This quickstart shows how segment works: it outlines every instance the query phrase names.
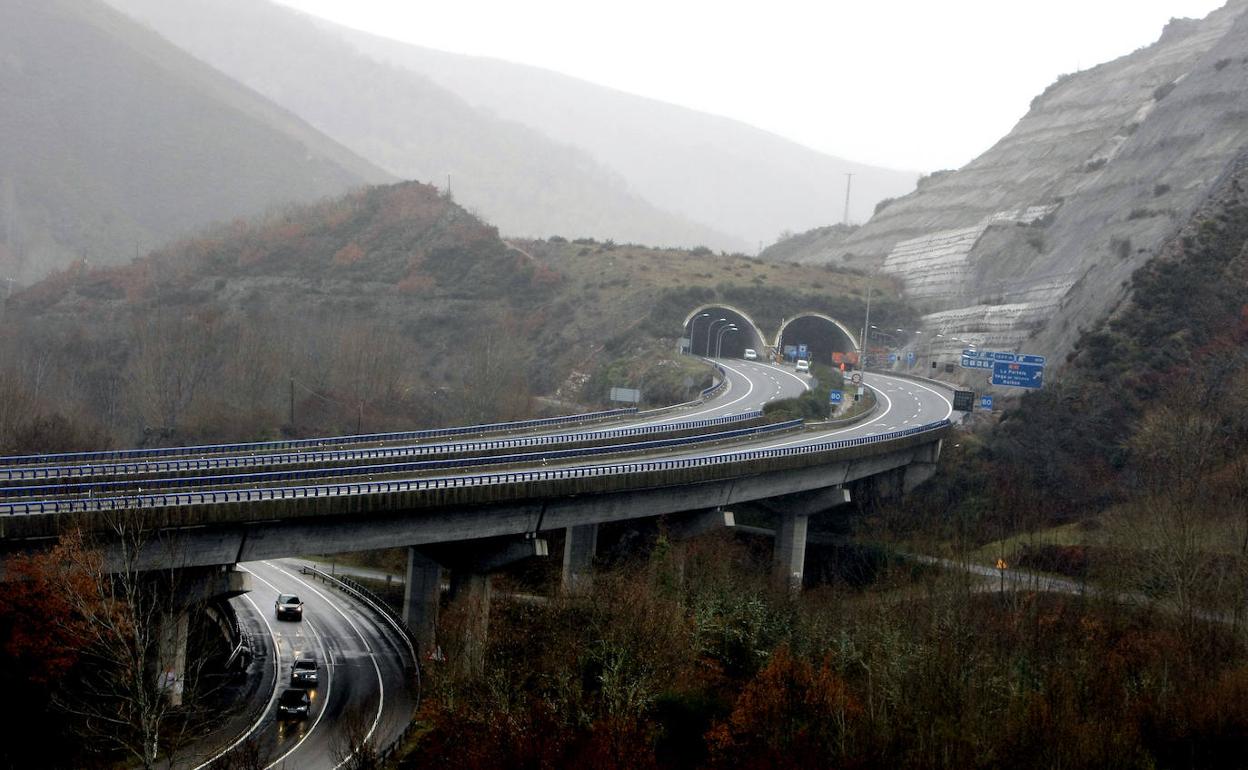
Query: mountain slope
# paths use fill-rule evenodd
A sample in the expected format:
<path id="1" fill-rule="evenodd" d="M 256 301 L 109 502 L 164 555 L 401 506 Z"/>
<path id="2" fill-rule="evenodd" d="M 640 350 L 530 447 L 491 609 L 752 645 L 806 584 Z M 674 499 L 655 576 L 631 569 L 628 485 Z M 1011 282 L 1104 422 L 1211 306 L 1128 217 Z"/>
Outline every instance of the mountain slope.
<path id="1" fill-rule="evenodd" d="M 529 126 L 557 140 L 580 148 L 621 175 L 640 195 L 662 207 L 746 239 L 749 243 L 772 242 L 782 231 L 797 231 L 839 220 L 844 207 L 845 173 L 854 173 L 850 210 L 851 220 L 865 221 L 879 200 L 911 192 L 918 174 L 871 166 L 819 153 L 780 137 L 739 122 L 611 89 L 542 69 L 493 59 L 467 56 L 419 47 L 325 23 L 326 28 L 344 37 L 365 54 L 424 75 L 478 107 Z"/>
<path id="2" fill-rule="evenodd" d="M 354 185 L 389 178 L 384 173 L 311 129 L 303 122 L 215 72 L 127 18 L 95 0 L 8 0 L 0 6 L 0 175 L 0 276 L 29 281 L 76 258 L 112 264 L 213 220 L 234 218 L 291 200 L 308 200 L 342 192 Z"/>
<path id="3" fill-rule="evenodd" d="M 1033 101 L 1030 111 L 1005 138 L 964 168 L 922 179 L 916 192 L 892 203 L 857 231 L 829 233 L 802 245 L 797 254 L 779 247 L 766 256 L 815 262 L 840 261 L 881 269 L 905 279 L 907 295 L 927 308 L 926 327 L 961 334 L 990 347 L 1057 353 L 1067 351 L 1077 337 L 1125 296 L 1129 276 L 1152 256 L 1206 197 L 1248 139 L 1248 2 L 1234 0 L 1203 20 L 1172 20 L 1156 43 L 1114 61 L 1060 79 Z"/>
<path id="4" fill-rule="evenodd" d="M 656 207 L 632 192 L 621 178 L 583 152 L 550 139 L 529 128 L 485 114 L 422 76 L 368 59 L 300 13 L 268 3 L 244 0 L 108 0 L 113 6 L 147 24 L 185 50 L 303 117 L 312 125 L 397 176 L 441 184 L 449 177 L 454 196 L 512 236 L 586 235 L 658 244 L 705 245 L 728 250 L 745 249 L 745 242 Z"/>
<path id="5" fill-rule="evenodd" d="M 686 372 L 700 378 L 705 366 L 667 362 L 688 312 L 704 302 L 721 301 L 774 321 L 795 308 L 816 309 L 849 319 L 862 315 L 865 278 L 828 269 L 768 265 L 751 258 L 717 256 L 706 250 L 668 251 L 586 240 L 574 243 L 561 238 L 514 245 L 431 186 L 410 182 L 356 190 L 346 196 L 220 225 L 117 268 L 75 264 L 0 302 L 0 451 L 7 427 L 40 413 L 33 400 L 126 442 L 211 440 L 289 432 L 319 433 L 462 422 L 524 416 L 535 392 L 577 399 L 576 383 L 621 359 L 681 375 L 645 377 L 648 397 L 664 402 L 688 400 L 703 385 L 682 383 Z M 908 318 L 879 288 L 872 316 Z"/>

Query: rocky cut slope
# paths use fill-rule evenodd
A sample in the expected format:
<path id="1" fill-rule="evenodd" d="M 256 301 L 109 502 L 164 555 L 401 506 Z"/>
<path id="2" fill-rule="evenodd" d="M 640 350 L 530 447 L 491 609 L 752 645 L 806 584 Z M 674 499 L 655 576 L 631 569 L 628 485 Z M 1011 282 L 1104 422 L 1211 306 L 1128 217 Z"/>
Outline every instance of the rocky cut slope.
<path id="1" fill-rule="evenodd" d="M 1172 20 L 1156 43 L 1109 63 L 1060 79 L 1034 100 L 1028 113 L 1006 137 L 961 170 L 936 173 L 920 181 L 917 191 L 884 207 L 864 226 L 852 232 L 831 231 L 793 251 L 781 245 L 763 257 L 853 264 L 902 277 L 908 297 L 925 309 L 924 327 L 968 337 L 987 347 L 1053 354 L 1068 351 L 1082 327 L 1088 327 L 1124 296 L 1131 273 L 1148 261 L 1210 193 L 1248 138 L 1248 0 L 1233 0 L 1202 20 Z"/>

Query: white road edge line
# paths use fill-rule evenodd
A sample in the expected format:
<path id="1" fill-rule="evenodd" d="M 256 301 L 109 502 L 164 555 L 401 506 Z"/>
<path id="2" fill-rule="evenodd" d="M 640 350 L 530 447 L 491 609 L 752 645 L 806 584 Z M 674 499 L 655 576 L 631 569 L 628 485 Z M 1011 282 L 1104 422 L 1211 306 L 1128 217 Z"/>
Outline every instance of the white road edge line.
<path id="1" fill-rule="evenodd" d="M 325 690 L 323 704 L 319 710 L 316 718 L 303 736 L 290 749 L 264 768 L 264 770 L 269 770 L 281 763 L 291 754 L 298 749 L 317 728 L 325 712 L 325 706 L 328 702 L 332 691 L 333 677 L 327 667 L 326 672 L 328 678 Z M 320 636 L 313 626 L 309 624 L 308 627 L 314 637 L 321 654 L 321 660 L 327 661 L 326 650 Z M 276 586 L 253 571 L 247 570 L 255 577 L 275 592 L 279 594 L 283 593 Z M 277 666 L 277 680 L 280 681 L 280 666 Z M 275 654 L 274 658 L 276 667 L 279 656 Z M 267 566 L 272 567 L 268 562 L 262 562 Z M 302 619 L 301 624 L 310 622 Z M 277 646 L 277 642 L 275 637 L 275 651 Z M 275 693 L 278 688 L 275 682 Z"/>
<path id="2" fill-rule="evenodd" d="M 196 766 L 193 770 L 201 770 L 224 756 L 250 737 L 253 732 L 264 722 L 277 697 L 280 679 L 280 664 L 277 640 L 274 631 L 265 614 L 248 594 L 244 594 L 242 598 L 246 599 L 254 608 L 268 630 L 273 643 L 274 653 L 273 657 L 275 674 L 273 689 L 269 701 L 261 715 L 249 728 L 245 733 L 224 749 L 200 765 Z M 240 567 L 244 571 L 254 575 L 250 570 Z"/>
<path id="3" fill-rule="evenodd" d="M 374 650 L 354 622 L 337 605 L 311 584 L 291 572 L 264 560 L 265 564 L 279 571 L 285 571 L 294 579 L 304 585 L 315 594 L 325 600 L 348 623 L 360 639 L 368 653 L 370 661 L 374 667 L 378 682 L 379 694 L 377 712 L 371 725 L 362 742 L 367 743 L 372 737 L 378 725 L 384 709 L 384 683 Z M 333 770 L 341 767 L 353 758 L 349 756 L 334 766 Z"/>

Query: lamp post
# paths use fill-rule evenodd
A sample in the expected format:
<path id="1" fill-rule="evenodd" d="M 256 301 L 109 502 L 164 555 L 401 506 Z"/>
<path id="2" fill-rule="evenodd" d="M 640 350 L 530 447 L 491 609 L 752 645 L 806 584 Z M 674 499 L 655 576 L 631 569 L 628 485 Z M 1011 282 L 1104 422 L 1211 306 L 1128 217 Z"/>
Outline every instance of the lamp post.
<path id="1" fill-rule="evenodd" d="M 872 327 L 869 322 L 870 318 L 870 307 L 874 280 L 868 282 L 868 292 L 867 296 L 862 337 L 860 342 L 859 361 L 859 367 L 864 376 L 866 372 L 866 351 L 868 347 L 869 332 Z"/>
<path id="2" fill-rule="evenodd" d="M 727 322 L 726 318 L 722 317 L 708 324 L 706 343 L 703 354 L 709 357 L 711 348 L 710 343 L 712 330 L 715 325 L 721 322 Z"/>
<path id="3" fill-rule="evenodd" d="M 933 359 L 933 346 L 936 338 L 941 338 L 945 335 L 941 333 L 937 333 L 929 337 L 928 354 L 928 369 L 932 369 Z"/>
<path id="4" fill-rule="evenodd" d="M 696 324 L 700 318 L 709 318 L 709 313 L 704 312 L 694 316 L 690 323 L 689 337 L 690 343 L 689 353 L 694 355 L 694 342 L 696 331 Z"/>
<path id="5" fill-rule="evenodd" d="M 738 327 L 733 324 L 730 324 L 719 331 L 717 335 L 716 346 L 716 358 L 719 358 L 721 353 L 722 340 L 725 333 L 738 331 Z"/>

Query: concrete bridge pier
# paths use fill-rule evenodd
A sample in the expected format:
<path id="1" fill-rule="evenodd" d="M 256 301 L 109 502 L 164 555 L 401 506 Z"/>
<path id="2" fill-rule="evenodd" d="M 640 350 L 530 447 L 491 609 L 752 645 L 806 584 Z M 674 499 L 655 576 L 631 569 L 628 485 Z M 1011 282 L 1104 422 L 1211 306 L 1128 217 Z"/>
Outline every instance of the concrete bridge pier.
<path id="1" fill-rule="evenodd" d="M 181 706 L 183 702 L 187 660 L 187 651 L 189 632 L 189 611 L 183 611 L 162 616 L 160 620 L 158 632 L 159 645 L 157 650 L 156 673 L 158 683 L 170 705 Z"/>
<path id="2" fill-rule="evenodd" d="M 787 581 L 791 591 L 800 591 L 803 581 L 807 531 L 809 515 L 800 513 L 784 512 L 778 515 L 773 561 L 773 572 L 778 581 Z"/>
<path id="3" fill-rule="evenodd" d="M 211 599 L 238 596 L 251 590 L 251 574 L 240 571 L 234 564 L 205 567 L 186 568 L 152 576 L 157 625 L 156 631 L 158 643 L 151 673 L 170 705 L 179 706 L 183 704 L 187 670 L 191 612 Z"/>
<path id="4" fill-rule="evenodd" d="M 416 637 L 420 650 L 428 653 L 435 650 L 444 566 L 450 572 L 448 600 L 463 619 L 464 647 L 462 658 L 478 669 L 482 662 L 487 638 L 492 588 L 490 574 L 517 561 L 534 556 L 547 556 L 548 542 L 542 538 L 524 537 L 509 537 L 409 548 L 404 600 L 403 619 Z"/>
<path id="5" fill-rule="evenodd" d="M 568 527 L 566 533 L 563 561 L 562 586 L 563 593 L 571 595 L 581 595 L 589 593 L 592 589 L 592 567 L 597 545 L 598 524 L 591 524 Z"/>
<path id="6" fill-rule="evenodd" d="M 931 444 L 916 448 L 914 460 L 905 467 L 902 488 L 903 493 L 907 493 L 936 474 L 940 454 L 943 444 L 943 438 Z"/>
<path id="7" fill-rule="evenodd" d="M 773 555 L 773 573 L 778 581 L 787 582 L 791 590 L 800 592 L 804 575 L 804 564 L 809 517 L 850 502 L 850 491 L 840 486 L 814 490 L 761 501 L 765 507 L 775 514 L 777 522 Z"/>
<path id="8" fill-rule="evenodd" d="M 419 652 L 430 653 L 434 648 L 442 585 L 442 565 L 427 556 L 417 547 L 408 547 L 408 554 L 402 618 L 416 638 Z"/>

